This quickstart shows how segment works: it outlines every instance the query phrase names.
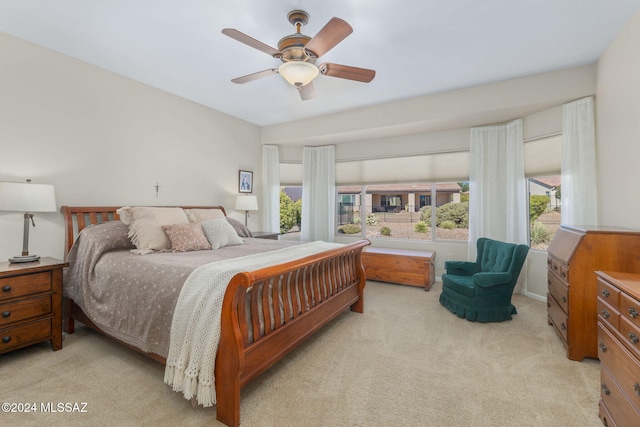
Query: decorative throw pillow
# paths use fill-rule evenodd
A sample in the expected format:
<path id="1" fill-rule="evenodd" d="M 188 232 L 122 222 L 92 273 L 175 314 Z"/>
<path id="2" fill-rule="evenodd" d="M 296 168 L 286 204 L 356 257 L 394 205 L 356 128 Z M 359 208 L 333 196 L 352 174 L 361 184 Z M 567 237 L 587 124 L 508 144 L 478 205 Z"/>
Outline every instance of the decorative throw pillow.
<path id="1" fill-rule="evenodd" d="M 195 208 L 190 209 L 185 209 L 185 212 L 191 223 L 192 222 L 198 222 L 198 223 L 212 219 L 220 218 L 224 218 L 225 216 L 224 212 L 220 209 L 216 208 L 205 209 Z"/>
<path id="2" fill-rule="evenodd" d="M 239 237 L 253 237 L 252 233 L 242 222 L 235 219 L 234 218 L 226 217 L 227 221 L 232 225 Z"/>
<path id="3" fill-rule="evenodd" d="M 121 221 L 129 220 L 129 231 L 128 235 L 136 247 L 139 254 L 162 250 L 167 250 L 171 248 L 171 243 L 167 235 L 162 229 L 162 225 L 188 224 L 189 220 L 182 208 L 139 207 L 131 207 L 119 210 L 118 215 L 121 210 L 125 216 L 121 216 Z"/>
<path id="4" fill-rule="evenodd" d="M 127 225 L 129 225 L 132 219 L 132 207 L 127 206 L 117 209 L 116 212 L 120 219 L 120 221 Z"/>
<path id="5" fill-rule="evenodd" d="M 212 249 L 203 231 L 202 226 L 198 223 L 190 223 L 188 224 L 179 224 L 166 226 L 162 226 L 162 228 L 169 238 L 171 243 L 171 249 L 178 252 L 194 251 Z"/>
<path id="6" fill-rule="evenodd" d="M 120 221 L 109 221 L 101 223 L 89 225 L 80 232 L 78 238 L 74 244 L 74 247 L 81 239 L 85 249 L 90 248 L 100 254 L 110 250 L 127 249 L 131 249 L 135 248 L 128 236 L 128 227 Z"/>
<path id="7" fill-rule="evenodd" d="M 211 246 L 212 249 L 218 249 L 223 247 L 243 244 L 244 242 L 238 235 L 232 225 L 224 217 L 210 220 L 201 223 L 204 233 Z"/>

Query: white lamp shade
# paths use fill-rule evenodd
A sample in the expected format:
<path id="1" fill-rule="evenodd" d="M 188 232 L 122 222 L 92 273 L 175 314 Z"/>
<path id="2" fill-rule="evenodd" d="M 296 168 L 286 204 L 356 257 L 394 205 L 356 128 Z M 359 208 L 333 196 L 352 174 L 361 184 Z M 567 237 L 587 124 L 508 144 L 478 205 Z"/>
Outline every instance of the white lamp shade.
<path id="1" fill-rule="evenodd" d="M 56 207 L 54 185 L 25 183 L 5 182 L 0 182 L 0 210 L 5 211 L 30 212 L 56 212 Z"/>
<path id="2" fill-rule="evenodd" d="M 257 211 L 258 209 L 257 196 L 245 195 L 247 196 L 237 196 L 235 210 L 242 211 Z"/>
<path id="3" fill-rule="evenodd" d="M 314 65 L 310 63 L 302 61 L 292 61 L 288 62 L 285 62 L 279 66 L 278 72 L 286 79 L 284 80 L 297 87 L 305 86 L 318 76 L 319 72 L 318 68 Z"/>

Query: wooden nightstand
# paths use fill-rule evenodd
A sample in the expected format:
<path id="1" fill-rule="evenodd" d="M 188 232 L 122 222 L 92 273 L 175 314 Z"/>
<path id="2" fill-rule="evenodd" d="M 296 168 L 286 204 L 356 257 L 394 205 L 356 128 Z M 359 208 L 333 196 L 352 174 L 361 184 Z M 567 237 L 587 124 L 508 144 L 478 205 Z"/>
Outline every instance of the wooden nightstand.
<path id="1" fill-rule="evenodd" d="M 259 232 L 252 232 L 253 237 L 256 238 L 269 239 L 274 240 L 278 240 L 281 233 L 275 232 L 263 232 L 257 231 Z"/>
<path id="2" fill-rule="evenodd" d="M 52 258 L 42 258 L 35 262 L 11 264 L 7 262 L 0 262 L 0 354 L 37 343 L 46 340 L 50 340 L 54 351 L 62 348 L 62 270 L 68 263 Z"/>

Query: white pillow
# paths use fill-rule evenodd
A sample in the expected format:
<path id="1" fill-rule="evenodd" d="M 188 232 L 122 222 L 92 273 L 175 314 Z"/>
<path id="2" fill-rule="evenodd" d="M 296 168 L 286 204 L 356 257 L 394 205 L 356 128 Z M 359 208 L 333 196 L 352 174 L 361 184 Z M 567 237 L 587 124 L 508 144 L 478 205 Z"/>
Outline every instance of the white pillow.
<path id="1" fill-rule="evenodd" d="M 127 207 L 123 207 L 116 210 L 116 213 L 119 215 L 120 221 L 127 225 L 129 225 L 132 219 L 132 207 L 126 206 Z"/>
<path id="2" fill-rule="evenodd" d="M 198 208 L 194 208 L 192 209 L 185 209 L 185 213 L 191 222 L 203 222 L 212 219 L 220 218 L 224 218 L 226 216 L 221 209 L 215 208 L 204 209 Z"/>
<path id="3" fill-rule="evenodd" d="M 121 220 L 125 223 L 129 222 L 129 229 L 128 236 L 141 254 L 152 251 L 167 250 L 171 248 L 171 242 L 166 233 L 163 231 L 162 226 L 166 225 L 183 224 L 189 224 L 189 219 L 182 208 L 139 207 L 129 207 L 118 210 L 118 214 L 121 215 Z"/>
<path id="4" fill-rule="evenodd" d="M 243 244 L 244 242 L 239 236 L 231 224 L 224 218 L 218 218 L 216 219 L 212 219 L 201 223 L 205 235 L 211 245 L 212 249 L 218 249 L 223 247 Z"/>

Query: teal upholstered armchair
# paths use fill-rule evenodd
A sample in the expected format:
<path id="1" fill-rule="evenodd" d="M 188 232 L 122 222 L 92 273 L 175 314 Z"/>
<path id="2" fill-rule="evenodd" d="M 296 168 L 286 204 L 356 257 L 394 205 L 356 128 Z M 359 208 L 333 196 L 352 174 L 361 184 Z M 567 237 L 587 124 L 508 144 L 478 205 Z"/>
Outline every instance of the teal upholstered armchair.
<path id="1" fill-rule="evenodd" d="M 485 322 L 498 322 L 511 319 L 513 314 L 517 314 L 516 308 L 511 302 L 512 293 L 528 253 L 529 247 L 525 245 L 517 245 L 484 238 L 480 238 L 477 242 L 477 262 L 453 261 L 445 261 L 446 274 L 442 276 L 443 288 L 440 297 L 440 303 L 459 317 L 472 321 Z"/>

